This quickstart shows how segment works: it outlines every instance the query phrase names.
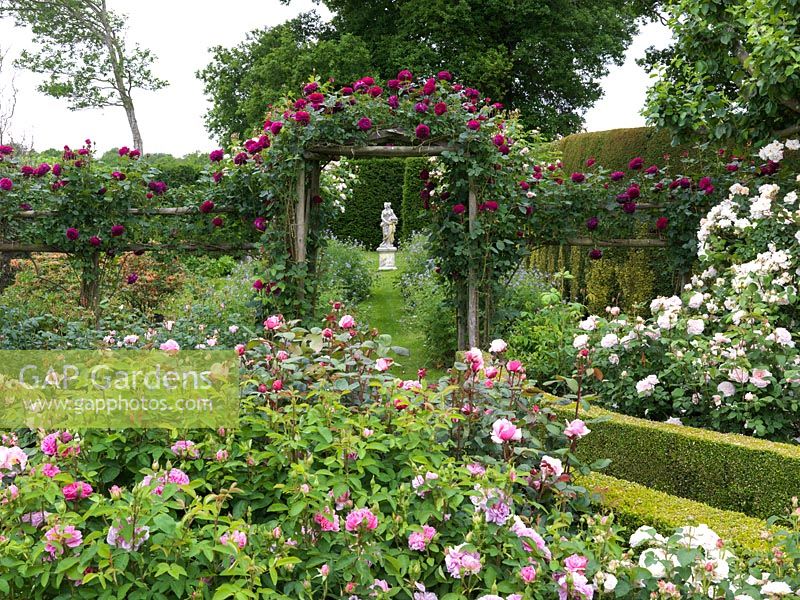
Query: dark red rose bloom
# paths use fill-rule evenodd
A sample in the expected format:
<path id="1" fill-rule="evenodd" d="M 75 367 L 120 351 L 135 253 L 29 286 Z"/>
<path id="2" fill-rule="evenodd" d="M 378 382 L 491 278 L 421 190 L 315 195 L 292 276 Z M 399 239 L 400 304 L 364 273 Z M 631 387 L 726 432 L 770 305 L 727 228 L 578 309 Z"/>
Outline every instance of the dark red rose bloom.
<path id="1" fill-rule="evenodd" d="M 649 175 L 654 175 L 658 173 L 659 169 L 657 165 L 652 165 L 645 169 L 645 173 Z"/>
<path id="2" fill-rule="evenodd" d="M 424 95 L 430 95 L 434 93 L 436 88 L 436 80 L 430 77 L 425 83 L 422 90 Z"/>
<path id="3" fill-rule="evenodd" d="M 428 170 L 424 169 L 419 172 L 419 179 L 425 181 L 426 181 L 430 178 L 430 174 Z"/>
<path id="4" fill-rule="evenodd" d="M 199 211 L 204 214 L 208 214 L 208 213 L 212 212 L 215 206 L 214 202 L 211 200 L 204 200 L 199 207 Z"/>
<path id="5" fill-rule="evenodd" d="M 298 123 L 305 125 L 309 124 L 310 120 L 310 114 L 305 111 L 297 111 L 293 116 L 294 120 Z"/>
<path id="6" fill-rule="evenodd" d="M 116 237 L 124 234 L 125 230 L 125 227 L 120 224 L 116 224 L 118 225 L 113 225 L 111 228 L 111 235 L 112 237 Z"/>
<path id="7" fill-rule="evenodd" d="M 415 129 L 415 134 L 418 139 L 423 140 L 430 138 L 430 128 L 426 124 L 420 123 Z"/>
<path id="8" fill-rule="evenodd" d="M 622 179 L 625 175 L 624 172 L 620 171 L 616 171 L 611 173 L 609 177 L 613 181 L 618 181 Z"/>
<path id="9" fill-rule="evenodd" d="M 441 71 L 437 74 L 437 78 L 442 81 L 452 81 L 452 75 L 447 71 Z"/>
<path id="10" fill-rule="evenodd" d="M 434 113 L 438 116 L 440 116 L 446 113 L 448 108 L 446 103 L 444 102 L 439 102 L 435 104 L 434 109 Z"/>
<path id="11" fill-rule="evenodd" d="M 471 130 L 476 131 L 480 129 L 480 122 L 476 120 L 472 119 L 467 122 L 467 128 Z"/>
<path id="12" fill-rule="evenodd" d="M 585 165 L 588 168 L 592 166 L 596 163 L 596 159 L 592 157 L 586 160 Z"/>
<path id="13" fill-rule="evenodd" d="M 590 217 L 586 222 L 586 226 L 589 231 L 593 231 L 596 230 L 599 225 L 599 219 L 596 217 Z"/>
<path id="14" fill-rule="evenodd" d="M 602 258 L 603 254 L 602 250 L 598 249 L 599 248 L 594 248 L 589 251 L 588 255 L 590 259 L 594 260 L 598 260 Z"/>
<path id="15" fill-rule="evenodd" d="M 218 216 L 212 219 L 212 225 L 215 227 L 220 227 L 222 226 L 224 222 L 222 216 Z"/>
<path id="16" fill-rule="evenodd" d="M 640 189 L 638 185 L 632 184 L 634 185 L 629 186 L 626 192 L 629 199 L 634 200 L 640 197 Z"/>
<path id="17" fill-rule="evenodd" d="M 586 179 L 585 175 L 579 172 L 575 172 L 571 174 L 571 180 L 575 183 L 583 183 Z"/>
<path id="18" fill-rule="evenodd" d="M 644 159 L 641 157 L 637 157 L 632 159 L 631 159 L 628 165 L 629 170 L 637 170 L 641 169 L 644 163 Z"/>
<path id="19" fill-rule="evenodd" d="M 273 135 L 277 135 L 281 130 L 283 126 L 283 123 L 279 121 L 275 121 L 277 122 L 273 122 L 270 126 L 270 130 Z"/>
<path id="20" fill-rule="evenodd" d="M 138 274 L 134 272 L 135 273 L 130 273 L 127 277 L 127 282 L 129 285 L 133 285 L 138 279 Z"/>
<path id="21" fill-rule="evenodd" d="M 101 245 L 102 241 L 100 237 L 96 236 L 92 236 L 89 240 L 89 244 L 94 247 L 98 247 Z"/>
<path id="22" fill-rule="evenodd" d="M 452 208 L 453 213 L 458 214 L 462 214 L 465 212 L 466 208 L 464 204 L 459 203 L 459 204 L 454 205 Z"/>
<path id="23" fill-rule="evenodd" d="M 402 82 L 403 81 L 410 81 L 412 78 L 412 74 L 409 70 L 405 69 L 402 70 L 397 73 L 397 79 Z"/>
<path id="24" fill-rule="evenodd" d="M 519 184 L 522 190 L 526 191 L 529 190 L 530 186 L 530 184 L 526 181 L 520 181 Z"/>
<path id="25" fill-rule="evenodd" d="M 393 109 L 397 109 L 399 106 L 399 99 L 397 95 L 391 95 L 387 100 L 387 104 Z"/>
<path id="26" fill-rule="evenodd" d="M 631 201 L 627 202 L 625 202 L 622 206 L 623 211 L 628 214 L 632 214 L 636 212 L 637 205 L 635 202 Z"/>
<path id="27" fill-rule="evenodd" d="M 362 131 L 369 131 L 372 127 L 372 121 L 367 117 L 363 117 L 357 121 L 357 125 L 358 129 Z"/>
<path id="28" fill-rule="evenodd" d="M 71 241 L 77 240 L 79 237 L 79 232 L 76 228 L 72 227 L 71 227 L 66 230 L 65 234 L 67 239 Z"/>
<path id="29" fill-rule="evenodd" d="M 667 228 L 669 223 L 669 219 L 666 217 L 662 216 L 662 217 L 657 218 L 655 226 L 658 231 L 663 231 Z"/>
<path id="30" fill-rule="evenodd" d="M 213 151 L 209 153 L 209 158 L 211 162 L 217 162 L 221 161 L 224 157 L 224 150 L 222 149 L 218 149 Z"/>

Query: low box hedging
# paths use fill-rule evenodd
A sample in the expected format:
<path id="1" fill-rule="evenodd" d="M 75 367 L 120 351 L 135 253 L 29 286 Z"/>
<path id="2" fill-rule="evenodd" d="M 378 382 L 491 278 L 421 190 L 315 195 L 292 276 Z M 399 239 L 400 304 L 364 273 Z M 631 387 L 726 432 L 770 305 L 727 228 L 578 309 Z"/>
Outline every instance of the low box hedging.
<path id="1" fill-rule="evenodd" d="M 759 518 L 785 514 L 793 496 L 800 496 L 800 447 L 768 441 L 736 434 L 724 434 L 701 429 L 655 422 L 627 416 L 593 407 L 586 418 L 609 417 L 606 421 L 590 425 L 592 433 L 581 440 L 577 454 L 587 462 L 606 457 L 611 460 L 607 474 L 673 495 L 698 501 L 720 509 L 740 512 Z M 559 406 L 555 409 L 566 418 L 573 410 Z"/>
<path id="2" fill-rule="evenodd" d="M 601 495 L 601 504 L 614 512 L 617 523 L 621 525 L 630 533 L 642 525 L 650 525 L 663 534 L 670 534 L 677 527 L 704 523 L 716 532 L 734 552 L 747 557 L 769 549 L 769 543 L 762 538 L 762 532 L 769 530 L 766 522 L 737 512 L 721 510 L 702 503 L 673 496 L 638 484 L 597 473 L 579 479 L 580 484 Z"/>

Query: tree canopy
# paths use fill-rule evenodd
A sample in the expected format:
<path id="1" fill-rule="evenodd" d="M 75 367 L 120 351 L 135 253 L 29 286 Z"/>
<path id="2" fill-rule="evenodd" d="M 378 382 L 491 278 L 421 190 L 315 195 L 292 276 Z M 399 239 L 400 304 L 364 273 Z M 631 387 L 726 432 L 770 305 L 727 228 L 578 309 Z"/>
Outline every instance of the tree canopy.
<path id="1" fill-rule="evenodd" d="M 510 0 L 385 0 L 365 3 L 358 0 L 323 0 L 334 15 L 329 25 L 311 13 L 274 28 L 251 33 L 236 49 L 213 48 L 213 61 L 200 75 L 213 106 L 206 118 L 211 131 L 218 134 L 245 131 L 257 125 L 268 103 L 280 97 L 287 88 L 296 91 L 312 72 L 347 83 L 368 73 L 389 80 L 405 67 L 418 74 L 447 69 L 460 79 L 474 84 L 486 95 L 510 108 L 519 110 L 524 124 L 548 134 L 568 134 L 581 128 L 583 112 L 603 95 L 599 81 L 607 72 L 609 64 L 620 63 L 637 27 L 637 18 L 651 14 L 651 3 L 643 0 L 599 0 L 591 2 L 559 3 L 554 1 Z"/>
<path id="2" fill-rule="evenodd" d="M 65 99 L 71 109 L 95 108 L 111 106 L 121 106 L 126 112 L 135 147 L 142 149 L 142 142 L 131 94 L 133 89 L 157 90 L 168 84 L 153 75 L 150 68 L 154 58 L 151 52 L 136 45 L 131 48 L 125 41 L 125 18 L 109 10 L 104 0 L 0 0 L 0 15 L 13 17 L 17 25 L 31 27 L 35 50 L 24 50 L 17 61 L 17 65 L 47 77 L 39 86 L 39 91 L 56 98 Z"/>
<path id="3" fill-rule="evenodd" d="M 715 139 L 758 143 L 800 132 L 800 0 L 673 0 L 663 4 L 675 40 L 672 46 L 663 51 L 650 50 L 644 62 L 658 81 L 649 91 L 645 114 L 652 125 L 672 129 L 679 139 L 699 134 Z"/>
<path id="4" fill-rule="evenodd" d="M 210 64 L 196 75 L 203 81 L 205 93 L 213 102 L 206 116 L 207 129 L 222 139 L 234 134 L 246 134 L 261 123 L 269 105 L 279 100 L 289 92 L 297 92 L 313 73 L 324 79 L 332 78 L 345 81 L 352 81 L 374 70 L 368 49 L 362 40 L 350 34 L 337 35 L 331 26 L 323 23 L 318 14 L 312 11 L 275 27 L 250 32 L 245 41 L 233 48 L 215 47 L 211 49 L 213 58 Z"/>

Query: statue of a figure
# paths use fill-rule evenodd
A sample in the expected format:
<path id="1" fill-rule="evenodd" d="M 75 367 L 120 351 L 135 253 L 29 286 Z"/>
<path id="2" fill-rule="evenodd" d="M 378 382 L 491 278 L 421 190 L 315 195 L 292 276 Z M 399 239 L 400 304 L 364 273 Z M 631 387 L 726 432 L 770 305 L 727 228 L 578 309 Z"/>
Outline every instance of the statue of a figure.
<path id="1" fill-rule="evenodd" d="M 380 248 L 393 248 L 396 226 L 398 219 L 391 207 L 391 203 L 385 201 L 384 208 L 381 214 L 381 224 L 383 235 L 383 240 Z"/>

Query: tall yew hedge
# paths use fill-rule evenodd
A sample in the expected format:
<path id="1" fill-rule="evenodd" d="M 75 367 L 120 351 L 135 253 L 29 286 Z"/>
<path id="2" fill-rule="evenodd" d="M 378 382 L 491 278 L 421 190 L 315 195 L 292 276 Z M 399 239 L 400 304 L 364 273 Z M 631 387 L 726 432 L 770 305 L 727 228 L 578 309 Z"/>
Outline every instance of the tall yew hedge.
<path id="1" fill-rule="evenodd" d="M 368 250 L 373 250 L 379 246 L 382 240 L 380 217 L 384 202 L 390 202 L 399 219 L 396 240 L 402 230 L 403 218 L 401 206 L 403 197 L 403 185 L 405 169 L 405 159 L 400 158 L 357 159 L 351 162 L 358 178 L 351 197 L 345 207 L 345 211 L 337 216 L 331 226 L 332 233 L 339 239 L 349 239 L 363 243 Z"/>

